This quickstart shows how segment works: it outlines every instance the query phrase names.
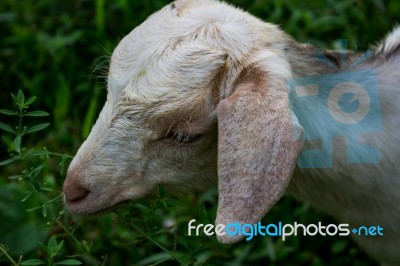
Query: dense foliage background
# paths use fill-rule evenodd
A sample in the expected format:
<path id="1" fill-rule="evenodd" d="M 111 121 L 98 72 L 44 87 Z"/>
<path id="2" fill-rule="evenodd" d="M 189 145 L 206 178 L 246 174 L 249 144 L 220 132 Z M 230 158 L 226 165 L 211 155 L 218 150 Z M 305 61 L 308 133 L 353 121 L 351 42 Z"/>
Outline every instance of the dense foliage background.
<path id="1" fill-rule="evenodd" d="M 182 199 L 171 198 L 160 189 L 160 197 L 154 200 L 136 201 L 118 211 L 93 217 L 71 217 L 63 208 L 61 193 L 66 170 L 71 157 L 88 134 L 105 99 L 108 58 L 119 40 L 152 13 L 171 1 L 163 0 L 68 0 L 0 0 L 0 107 L 1 111 L 0 176 L 0 265 L 35 265 L 44 264 L 75 265 L 79 263 L 86 265 L 179 265 L 258 265 L 268 262 L 272 265 L 375 265 L 349 238 L 293 237 L 284 242 L 278 238 L 257 237 L 251 241 L 230 246 L 220 245 L 213 237 L 187 237 L 187 222 L 192 219 L 212 223 L 215 216 L 217 195 L 215 189 L 200 195 L 190 195 Z M 396 0 L 344 0 L 313 1 L 287 0 L 231 0 L 230 2 L 267 21 L 278 24 L 299 41 L 308 42 L 327 48 L 335 48 L 338 39 L 348 39 L 348 48 L 362 50 L 383 37 L 400 18 L 400 2 Z M 304 204 L 300 204 L 287 197 L 281 200 L 265 218 L 264 223 L 275 222 L 330 223 L 334 221 Z"/>

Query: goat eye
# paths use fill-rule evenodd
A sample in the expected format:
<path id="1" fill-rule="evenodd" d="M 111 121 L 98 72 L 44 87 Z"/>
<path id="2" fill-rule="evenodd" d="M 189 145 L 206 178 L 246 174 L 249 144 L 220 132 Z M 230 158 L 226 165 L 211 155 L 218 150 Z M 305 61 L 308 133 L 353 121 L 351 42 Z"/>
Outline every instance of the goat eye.
<path id="1" fill-rule="evenodd" d="M 191 143 L 199 139 L 202 135 L 200 134 L 193 134 L 182 132 L 175 132 L 167 135 L 165 138 L 168 139 L 175 141 L 179 143 L 184 144 Z"/>

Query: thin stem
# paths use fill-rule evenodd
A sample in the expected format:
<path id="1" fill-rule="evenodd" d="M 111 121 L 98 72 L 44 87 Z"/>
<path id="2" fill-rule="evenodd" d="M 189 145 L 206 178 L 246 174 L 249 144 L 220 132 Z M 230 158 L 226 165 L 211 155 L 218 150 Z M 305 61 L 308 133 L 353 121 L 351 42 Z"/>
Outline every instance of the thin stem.
<path id="1" fill-rule="evenodd" d="M 53 262 L 54 258 L 54 254 L 49 254 L 48 264 L 49 266 L 53 266 L 55 264 Z"/>
<path id="2" fill-rule="evenodd" d="M 135 224 L 131 223 L 127 223 L 128 225 L 132 227 L 141 234 L 160 248 L 171 256 L 171 258 L 173 257 L 170 251 L 153 239 L 138 227 Z M 123 218 L 123 217 L 119 212 L 115 211 L 114 211 L 117 215 Z"/>
<path id="3" fill-rule="evenodd" d="M 23 129 L 22 125 L 23 117 L 23 109 L 20 105 L 19 107 L 19 113 L 18 115 L 19 119 L 18 123 L 17 136 L 20 136 L 21 138 L 19 148 L 17 151 L 17 153 L 19 154 L 21 161 L 24 157 L 22 145 L 22 135 Z"/>
<path id="4" fill-rule="evenodd" d="M 10 257 L 8 253 L 2 245 L 0 245 L 0 250 L 8 259 L 12 264 L 12 265 L 17 266 L 19 265 Z"/>
<path id="5" fill-rule="evenodd" d="M 23 114 L 23 110 L 20 106 L 19 108 L 19 112 L 18 114 L 19 118 L 18 129 L 18 134 L 19 136 L 22 132 L 22 122 Z"/>
<path id="6" fill-rule="evenodd" d="M 60 157 L 65 157 L 71 159 L 72 159 L 75 157 L 70 155 L 60 153 L 52 152 L 48 152 L 48 155 Z"/>
<path id="7" fill-rule="evenodd" d="M 46 202 L 49 204 L 52 203 L 57 200 L 64 195 L 62 194 L 64 193 L 60 193 L 59 195 L 52 199 Z"/>
<path id="8" fill-rule="evenodd" d="M 170 260 L 170 258 L 166 258 L 164 259 L 163 259 L 153 264 L 149 265 L 150 266 L 155 266 L 164 262 Z"/>
<path id="9" fill-rule="evenodd" d="M 71 232 L 58 220 L 55 221 L 62 227 L 64 231 L 66 231 L 69 236 L 72 237 L 72 238 L 78 245 L 81 250 L 84 251 L 84 249 L 82 249 L 80 241 L 74 236 L 72 232 Z"/>

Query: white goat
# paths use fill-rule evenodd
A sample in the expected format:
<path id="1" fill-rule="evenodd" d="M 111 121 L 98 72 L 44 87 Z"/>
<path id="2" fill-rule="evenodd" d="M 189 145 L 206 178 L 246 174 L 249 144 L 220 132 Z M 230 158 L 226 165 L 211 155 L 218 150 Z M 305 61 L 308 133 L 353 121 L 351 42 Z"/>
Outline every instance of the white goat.
<path id="1" fill-rule="evenodd" d="M 373 258 L 389 265 L 400 265 L 400 166 L 400 135 L 398 130 L 400 121 L 400 28 L 396 29 L 365 62 L 357 63 L 358 55 L 352 53 L 341 63 L 341 53 L 323 51 L 308 45 L 298 44 L 276 26 L 261 21 L 245 12 L 223 3 L 209 0 L 179 0 L 168 5 L 150 17 L 121 41 L 112 55 L 108 79 L 108 96 L 104 107 L 88 138 L 82 145 L 70 166 L 64 188 L 66 205 L 71 212 L 82 214 L 94 213 L 111 208 L 122 202 L 154 193 L 158 184 L 175 193 L 203 190 L 218 182 L 219 198 L 216 224 L 235 222 L 256 224 L 280 198 L 287 188 L 296 197 L 309 202 L 342 222 L 355 226 L 379 225 L 384 228 L 384 237 L 355 237 L 356 242 Z M 380 108 L 381 129 L 375 132 L 368 132 L 367 124 L 354 143 L 373 145 L 379 150 L 380 158 L 376 163 L 353 164 L 346 161 L 346 139 L 334 137 L 332 141 L 333 151 L 332 168 L 295 168 L 303 143 L 303 127 L 305 140 L 314 133 L 324 139 L 332 126 L 325 121 L 310 128 L 305 112 L 311 114 L 310 106 L 328 105 L 331 114 L 344 124 L 353 124 L 366 116 L 365 112 L 353 118 L 339 115 L 345 113 L 333 108 L 341 95 L 330 95 L 328 101 L 321 96 L 303 106 L 297 102 L 290 104 L 288 95 L 289 81 L 311 76 L 320 77 L 319 82 L 328 83 L 341 77 L 322 78 L 327 74 L 352 73 L 363 73 L 362 80 L 376 84 L 379 96 L 375 102 L 352 83 L 360 106 L 370 107 L 378 101 Z M 310 95 L 310 88 L 302 85 L 290 92 Z M 233 243 L 242 238 L 219 235 L 220 242 Z M 369 157 L 372 153 L 363 152 L 360 156 Z M 325 165 L 327 159 L 315 157 Z M 309 140 L 308 147 L 317 143 Z M 342 86 L 337 92 L 345 93 Z"/>

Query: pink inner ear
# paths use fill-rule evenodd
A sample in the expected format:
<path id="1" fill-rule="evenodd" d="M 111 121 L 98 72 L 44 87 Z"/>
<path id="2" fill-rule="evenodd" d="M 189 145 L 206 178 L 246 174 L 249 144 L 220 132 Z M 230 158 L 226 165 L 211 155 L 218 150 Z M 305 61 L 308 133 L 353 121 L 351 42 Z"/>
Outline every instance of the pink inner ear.
<path id="1" fill-rule="evenodd" d="M 302 143 L 302 127 L 292 119 L 289 109 L 288 99 L 285 88 L 275 87 L 277 83 L 273 83 L 270 79 L 258 77 L 254 79 L 259 83 L 245 82 L 239 85 L 231 96 L 221 101 L 218 106 L 219 134 L 218 144 L 219 202 L 216 224 L 227 224 L 237 222 L 244 224 L 254 224 L 261 220 L 265 214 L 280 198 L 288 186 Z M 223 235 L 218 237 L 220 241 L 226 243 L 234 243 L 244 237 Z"/>

